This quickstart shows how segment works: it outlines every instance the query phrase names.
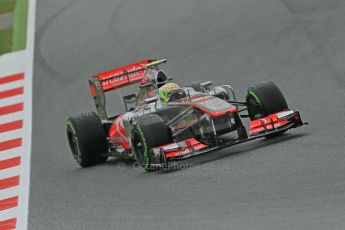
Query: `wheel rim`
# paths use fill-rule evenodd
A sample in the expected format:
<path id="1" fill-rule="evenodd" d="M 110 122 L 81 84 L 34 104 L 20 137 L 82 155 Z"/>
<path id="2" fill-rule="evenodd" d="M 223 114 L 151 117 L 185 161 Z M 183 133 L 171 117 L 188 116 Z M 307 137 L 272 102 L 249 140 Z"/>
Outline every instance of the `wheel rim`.
<path id="1" fill-rule="evenodd" d="M 69 124 L 67 127 L 67 137 L 70 148 L 73 156 L 78 163 L 80 162 L 81 158 L 80 159 L 80 154 L 78 142 L 77 136 L 75 134 L 73 129 Z"/>
<path id="2" fill-rule="evenodd" d="M 139 134 L 137 133 L 139 132 L 134 131 L 132 135 L 132 143 L 135 154 L 138 162 L 141 163 L 142 163 L 145 155 L 145 151 L 144 146 L 141 139 Z"/>
<path id="3" fill-rule="evenodd" d="M 248 107 L 248 111 L 251 119 L 256 119 L 256 116 L 259 115 L 260 117 L 264 116 L 264 112 L 262 106 L 260 102 L 256 96 L 254 97 L 255 94 L 251 93 L 247 96 Z"/>

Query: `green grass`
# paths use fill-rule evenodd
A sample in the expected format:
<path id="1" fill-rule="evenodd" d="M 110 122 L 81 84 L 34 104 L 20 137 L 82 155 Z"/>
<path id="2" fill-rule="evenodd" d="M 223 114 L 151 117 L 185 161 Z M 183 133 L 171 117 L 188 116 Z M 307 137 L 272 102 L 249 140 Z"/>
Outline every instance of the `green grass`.
<path id="1" fill-rule="evenodd" d="M 8 12 L 13 12 L 13 26 L 11 31 L 11 29 L 0 31 L 0 54 L 6 53 L 8 52 L 22 50 L 26 48 L 27 32 L 28 0 L 0 0 L 0 14 Z"/>
<path id="2" fill-rule="evenodd" d="M 11 51 L 12 49 L 12 43 L 13 31 L 11 29 L 8 29 L 4 30 L 0 30 L 0 55 Z"/>
<path id="3" fill-rule="evenodd" d="M 13 27 L 13 32 L 14 30 L 13 37 L 13 42 L 12 51 L 16 51 L 25 49 L 26 47 L 27 31 L 27 27 L 28 7 L 28 0 L 17 0 L 16 3 L 14 12 Z"/>
<path id="4" fill-rule="evenodd" d="M 16 0 L 0 0 L 0 14 L 8 12 L 12 12 L 14 10 L 15 6 L 15 4 Z"/>

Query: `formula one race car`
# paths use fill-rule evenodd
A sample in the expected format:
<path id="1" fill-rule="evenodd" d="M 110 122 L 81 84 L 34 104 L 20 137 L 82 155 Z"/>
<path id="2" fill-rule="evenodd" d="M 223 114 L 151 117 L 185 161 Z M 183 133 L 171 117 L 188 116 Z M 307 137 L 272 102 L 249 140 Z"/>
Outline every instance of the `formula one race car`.
<path id="1" fill-rule="evenodd" d="M 92 95 L 98 114 L 91 112 L 75 116 L 68 119 L 66 128 L 69 145 L 75 159 L 80 166 L 85 167 L 104 162 L 109 157 L 135 158 L 146 171 L 156 170 L 167 166 L 170 162 L 179 161 L 208 152 L 264 137 L 269 138 L 281 135 L 289 129 L 298 127 L 303 125 L 299 112 L 288 108 L 287 102 L 279 88 L 274 83 L 269 82 L 256 85 L 248 89 L 245 101 L 237 101 L 233 88 L 229 85 L 216 86 L 210 81 L 201 81 L 193 82 L 184 87 L 180 87 L 171 80 L 158 66 L 167 60 L 147 60 L 95 75 L 89 81 Z M 112 117 L 108 117 L 106 99 L 109 92 L 119 92 L 134 86 L 135 84 L 139 93 L 119 94 L 125 111 Z M 244 118 L 250 118 L 248 130 L 242 120 Z"/>

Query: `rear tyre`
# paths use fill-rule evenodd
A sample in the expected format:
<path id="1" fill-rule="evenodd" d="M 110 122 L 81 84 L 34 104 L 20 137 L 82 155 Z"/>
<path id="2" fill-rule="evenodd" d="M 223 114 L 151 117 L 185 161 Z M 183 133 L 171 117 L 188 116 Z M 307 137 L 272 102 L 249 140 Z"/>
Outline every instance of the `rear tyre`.
<path id="1" fill-rule="evenodd" d="M 131 138 L 133 154 L 134 154 L 135 158 L 143 168 L 147 171 L 153 171 L 157 169 L 152 166 L 152 160 L 149 151 L 153 148 L 168 144 L 173 142 L 169 131 L 162 118 L 155 114 L 148 114 L 143 116 L 136 119 L 132 124 L 132 133 Z"/>
<path id="2" fill-rule="evenodd" d="M 288 109 L 288 105 L 284 96 L 280 90 L 277 85 L 272 82 L 266 82 L 264 83 L 258 84 L 252 87 L 248 88 L 246 99 L 248 106 L 248 113 L 251 120 L 261 119 L 259 118 L 265 117 L 271 114 L 286 110 Z M 283 131 L 275 134 L 267 135 L 268 138 L 278 136 L 284 133 L 286 131 Z"/>
<path id="3" fill-rule="evenodd" d="M 78 164 L 82 167 L 86 167 L 102 163 L 107 160 L 108 157 L 101 155 L 108 152 L 107 142 L 107 138 L 105 133 L 101 122 L 98 116 L 93 112 L 88 113 L 79 115 L 71 117 L 67 120 L 66 129 L 68 142 L 73 156 Z"/>

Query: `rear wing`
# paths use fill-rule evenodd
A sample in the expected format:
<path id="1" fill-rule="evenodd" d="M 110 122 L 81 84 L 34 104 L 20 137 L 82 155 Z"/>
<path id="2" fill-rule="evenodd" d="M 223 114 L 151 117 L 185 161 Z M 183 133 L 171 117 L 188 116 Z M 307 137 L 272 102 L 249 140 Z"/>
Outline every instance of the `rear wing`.
<path id="1" fill-rule="evenodd" d="M 152 60 L 147 60 L 140 62 L 129 65 L 105 72 L 94 75 L 99 79 L 101 87 L 104 92 L 115 89 L 125 87 L 129 85 L 137 83 L 141 81 L 144 76 L 145 72 L 145 65 L 149 64 Z"/>
<path id="2" fill-rule="evenodd" d="M 107 120 L 108 118 L 105 107 L 106 103 L 104 93 L 110 91 L 129 86 L 135 84 L 140 83 L 145 76 L 146 70 L 148 68 L 156 66 L 167 61 L 166 58 L 162 60 L 146 60 L 105 72 L 99 73 L 93 76 L 89 81 L 91 93 L 94 99 L 95 104 L 99 117 L 103 120 Z"/>

